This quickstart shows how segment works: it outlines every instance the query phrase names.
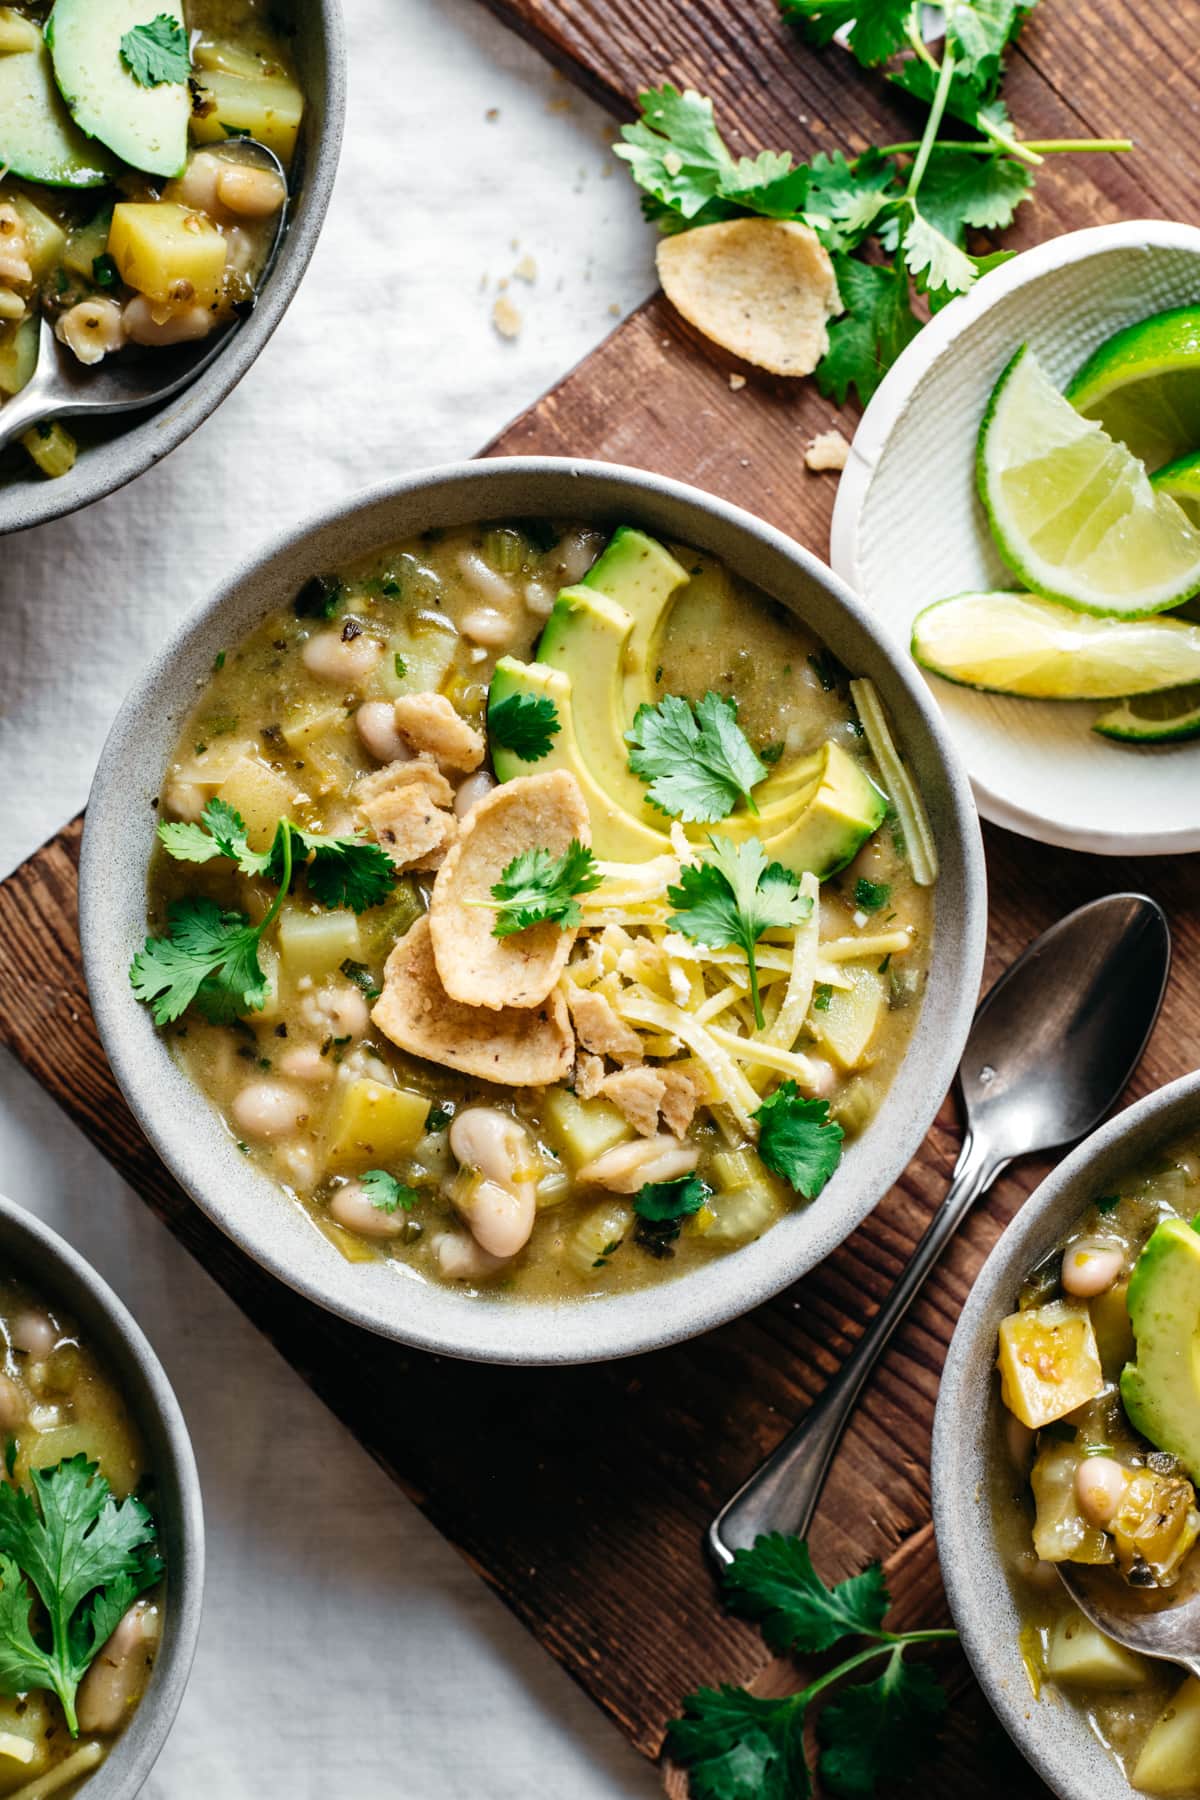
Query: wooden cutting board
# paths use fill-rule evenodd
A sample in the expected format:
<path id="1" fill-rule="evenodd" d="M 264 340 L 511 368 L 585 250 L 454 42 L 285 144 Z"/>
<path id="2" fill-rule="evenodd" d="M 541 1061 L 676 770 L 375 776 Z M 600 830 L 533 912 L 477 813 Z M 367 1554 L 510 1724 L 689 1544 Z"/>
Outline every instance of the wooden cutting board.
<path id="1" fill-rule="evenodd" d="M 693 1343 L 627 1362 L 567 1371 L 489 1369 L 414 1353 L 369 1337 L 313 1308 L 249 1262 L 191 1204 L 158 1163 L 114 1087 L 86 1001 L 77 939 L 76 868 L 81 822 L 76 819 L 0 887 L 0 1037 L 376 1457 L 646 1756 L 657 1755 L 664 1727 L 691 1686 L 721 1680 L 786 1683 L 755 1632 L 724 1617 L 700 1546 L 708 1519 L 820 1391 L 887 1293 L 944 1190 L 958 1142 L 948 1102 L 917 1159 L 868 1221 L 822 1268 L 759 1311 Z M 832 415 L 810 383 L 779 383 L 748 370 L 744 388 L 728 384 L 736 365 L 702 343 L 656 298 L 491 445 L 486 454 L 568 453 L 636 464 L 693 481 L 753 509 L 824 555 L 834 481 L 803 470 L 802 446 Z M 1138 134 L 1135 156 L 1063 158 L 1047 167 L 1010 245 L 1119 216 L 1200 213 L 1200 83 L 1195 62 L 1177 50 L 1198 36 L 1200 0 L 1182 0 L 1166 24 L 1130 0 L 1045 0 L 1013 62 L 1009 101 L 1024 135 Z M 889 94 L 835 50 L 818 57 L 793 41 L 766 0 L 488 0 L 492 7 L 623 114 L 638 88 L 668 78 L 709 91 L 736 148 L 848 149 L 910 135 Z M 931 1623 L 945 1611 L 929 1531 L 928 1440 L 940 1366 L 961 1302 L 991 1243 L 1045 1170 L 1031 1163 L 1007 1177 L 962 1233 L 880 1366 L 837 1459 L 812 1536 L 817 1565 L 832 1578 L 883 1555 L 904 1622 Z M 1121 863 L 1063 853 L 988 830 L 992 914 L 988 981 L 1040 930 L 1081 901 L 1130 886 L 1156 895 L 1173 921 L 1177 960 L 1163 1016 L 1132 1091 L 1143 1093 L 1200 1062 L 1200 857 Z M 957 1697 L 941 1754 L 925 1786 L 934 1800 L 1036 1793 L 961 1665 L 950 1664 Z"/>

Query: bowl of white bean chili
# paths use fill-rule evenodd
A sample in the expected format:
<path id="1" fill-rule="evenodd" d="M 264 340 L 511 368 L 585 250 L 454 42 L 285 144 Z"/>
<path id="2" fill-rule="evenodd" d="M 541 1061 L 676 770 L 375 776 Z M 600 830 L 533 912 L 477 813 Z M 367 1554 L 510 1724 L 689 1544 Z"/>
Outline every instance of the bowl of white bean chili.
<path id="1" fill-rule="evenodd" d="M 204 1572 L 204 1539 L 199 1481 L 183 1416 L 157 1357 L 129 1312 L 98 1274 L 58 1235 L 10 1200 L 0 1197 L 0 1567 L 7 1622 L 0 1682 L 0 1794 L 19 1800 L 86 1793 L 88 1800 L 128 1800 L 142 1787 L 168 1735 L 187 1682 L 199 1632 Z"/>
<path id="2" fill-rule="evenodd" d="M 1194 1348 L 1200 1293 L 1200 1076 L 1193 1073 L 1138 1101 L 1086 1140 L 1035 1190 L 1003 1234 L 973 1285 L 954 1335 L 941 1383 L 933 1440 L 933 1503 L 939 1555 L 950 1605 L 975 1674 L 1015 1743 L 1054 1792 L 1068 1800 L 1133 1800 L 1136 1795 L 1200 1796 L 1200 1682 L 1167 1662 L 1153 1662 L 1116 1645 L 1081 1615 L 1059 1576 L 1059 1567 L 1085 1565 L 1118 1596 L 1114 1608 L 1166 1606 L 1194 1590 L 1199 1571 L 1200 1410 Z"/>
<path id="3" fill-rule="evenodd" d="M 577 1361 L 629 1353 L 702 1331 L 782 1289 L 840 1241 L 875 1203 L 917 1146 L 946 1090 L 978 990 L 983 924 L 981 848 L 970 798 L 925 694 L 830 571 L 781 534 L 719 500 L 642 472 L 569 461 L 512 458 L 435 470 L 345 504 L 262 554 L 194 615 L 137 684 L 105 749 L 89 808 L 82 867 L 83 942 L 93 1006 L 117 1076 L 157 1148 L 200 1204 L 256 1258 L 314 1299 L 374 1330 L 433 1350 L 517 1362 Z"/>

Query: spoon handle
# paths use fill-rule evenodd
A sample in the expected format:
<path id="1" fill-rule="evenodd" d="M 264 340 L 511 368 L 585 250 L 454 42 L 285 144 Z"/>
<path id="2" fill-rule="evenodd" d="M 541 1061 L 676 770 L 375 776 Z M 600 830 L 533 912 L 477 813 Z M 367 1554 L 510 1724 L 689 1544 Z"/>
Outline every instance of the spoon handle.
<path id="1" fill-rule="evenodd" d="M 33 374 L 27 384 L 14 395 L 0 403 L 0 452 L 30 427 L 53 418 L 61 408 L 55 402 L 52 387 L 55 365 L 54 338 L 48 322 L 43 316 L 39 322 L 39 356 Z"/>
<path id="2" fill-rule="evenodd" d="M 998 1156 L 981 1141 L 968 1135 L 964 1141 L 949 1189 L 901 1277 L 849 1357 L 801 1421 L 718 1514 L 708 1531 L 708 1548 L 719 1565 L 729 1564 L 736 1549 L 750 1546 L 760 1534 L 780 1529 L 803 1537 L 809 1528 L 832 1458 L 868 1376 L 962 1219 L 1011 1159 Z"/>

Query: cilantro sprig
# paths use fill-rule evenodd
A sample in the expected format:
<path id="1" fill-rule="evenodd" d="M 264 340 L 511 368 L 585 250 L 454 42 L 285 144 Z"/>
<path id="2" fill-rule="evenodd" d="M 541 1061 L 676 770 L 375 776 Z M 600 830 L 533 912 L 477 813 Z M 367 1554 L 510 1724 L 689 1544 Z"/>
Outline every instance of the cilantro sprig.
<path id="1" fill-rule="evenodd" d="M 119 47 L 121 59 L 136 82 L 143 87 L 181 83 L 187 80 L 191 65 L 190 53 L 187 34 L 177 19 L 163 12 L 147 23 L 135 26 L 122 36 Z"/>
<path id="2" fill-rule="evenodd" d="M 210 1022 L 224 1023 L 265 1006 L 269 987 L 258 957 L 259 947 L 276 918 L 295 877 L 302 873 L 312 897 L 328 909 L 347 907 L 358 913 L 387 899 L 398 871 L 379 846 L 356 839 L 309 833 L 288 820 L 279 820 L 270 849 L 260 853 L 249 846 L 245 821 L 227 802 L 210 799 L 199 822 L 161 822 L 157 835 L 174 859 L 199 865 L 219 857 L 233 862 L 242 874 L 274 883 L 278 889 L 264 917 L 256 924 L 240 911 L 220 908 L 210 897 L 192 896 L 177 900 L 168 908 L 168 935 L 148 938 L 130 965 L 130 982 L 138 999 L 150 1005 L 159 1026 L 177 1020 L 193 1003 Z"/>
<path id="3" fill-rule="evenodd" d="M 372 1206 L 390 1216 L 400 1209 L 409 1211 L 416 1205 L 419 1196 L 415 1189 L 399 1181 L 383 1169 L 369 1169 L 360 1178 L 360 1184 Z"/>
<path id="4" fill-rule="evenodd" d="M 798 925 L 810 916 L 813 901 L 799 893 L 799 878 L 781 864 L 769 861 L 760 839 L 752 838 L 739 843 L 715 835 L 709 838 L 710 849 L 701 863 L 683 867 L 678 885 L 667 888 L 667 898 L 675 909 L 667 922 L 692 940 L 714 948 L 741 947 L 747 959 L 751 1000 L 758 1029 L 764 1024 L 754 946 L 768 929 Z"/>
<path id="5" fill-rule="evenodd" d="M 780 1083 L 753 1115 L 759 1126 L 758 1152 L 764 1163 L 807 1199 L 815 1199 L 836 1170 L 841 1158 L 844 1135 L 842 1126 L 829 1118 L 829 1106 L 825 1100 L 803 1098 L 794 1081 L 789 1078 Z"/>
<path id="6" fill-rule="evenodd" d="M 577 896 L 596 890 L 603 879 L 591 850 L 573 839 L 564 854 L 556 858 L 546 847 L 531 848 L 516 855 L 503 870 L 500 880 L 490 888 L 497 912 L 492 934 L 501 939 L 537 923 L 553 923 L 566 930 L 579 924 L 582 916 Z"/>
<path id="7" fill-rule="evenodd" d="M 488 734 L 493 746 L 507 749 L 523 761 L 534 762 L 543 759 L 550 751 L 554 737 L 561 729 L 556 705 L 550 696 L 514 693 L 498 701 L 489 700 L 487 719 Z"/>
<path id="8" fill-rule="evenodd" d="M 1035 172 L 1050 154 L 1074 151 L 1126 151 L 1129 139 L 1023 140 L 1016 134 L 1001 95 L 1006 59 L 1036 0 L 940 0 L 944 38 L 939 59 L 924 41 L 920 0 L 778 0 L 782 11 L 818 47 L 845 31 L 848 51 L 866 68 L 886 66 L 889 79 L 928 111 L 917 140 L 871 148 L 850 161 L 839 151 L 798 162 L 786 151 L 764 150 L 756 158 L 734 158 L 716 126 L 711 100 L 668 84 L 640 95 L 641 118 L 625 128 L 615 153 L 628 163 L 647 217 L 669 233 L 744 215 L 800 220 L 816 231 L 832 258 L 845 312 L 830 325 L 828 351 L 815 373 L 821 391 L 842 405 L 853 387 L 865 404 L 896 357 L 921 328 L 913 297 L 924 297 L 933 311 L 970 287 L 1005 255 L 971 253 L 968 231 L 1003 231 L 1032 190 Z"/>
<path id="9" fill-rule="evenodd" d="M 816 1575 L 805 1541 L 778 1533 L 759 1537 L 751 1548 L 737 1551 L 721 1580 L 728 1610 L 758 1621 L 769 1644 L 781 1653 L 820 1655 L 857 1639 L 864 1644 L 795 1693 L 778 1699 L 761 1698 L 733 1685 L 699 1689 L 684 1700 L 683 1715 L 668 1726 L 667 1752 L 687 1769 L 692 1800 L 801 1800 L 812 1791 L 804 1732 L 815 1703 L 836 1684 L 840 1691 L 817 1712 L 818 1774 L 823 1792 L 850 1800 L 864 1800 L 880 1791 L 890 1792 L 917 1768 L 947 1706 L 944 1691 L 927 1664 L 910 1662 L 907 1652 L 917 1646 L 957 1638 L 953 1629 L 937 1629 L 895 1633 L 883 1629 L 890 1598 L 878 1564 L 830 1589 Z M 885 1658 L 876 1679 L 841 1686 L 847 1676 Z"/>
<path id="10" fill-rule="evenodd" d="M 647 801 L 658 810 L 691 822 L 713 822 L 725 818 L 741 799 L 753 814 L 758 812 L 751 790 L 768 775 L 768 769 L 752 748 L 738 724 L 736 700 L 708 691 L 695 706 L 680 696 L 668 695 L 655 704 L 641 704 L 625 737 L 630 747 L 628 758 L 631 771 L 648 782 Z"/>
<path id="11" fill-rule="evenodd" d="M 672 1180 L 643 1184 L 634 1198 L 633 1206 L 638 1222 L 634 1238 L 642 1247 L 659 1256 L 674 1255 L 670 1247 L 679 1236 L 685 1219 L 699 1211 L 711 1196 L 713 1190 L 694 1172 Z"/>
<path id="12" fill-rule="evenodd" d="M 117 1502 L 97 1465 L 81 1453 L 51 1468 L 30 1471 L 31 1490 L 0 1485 L 0 1692 L 15 1694 L 42 1688 L 58 1695 L 72 1736 L 79 1735 L 74 1699 L 84 1674 L 134 1599 L 160 1578 L 163 1565 L 155 1547 L 155 1524 L 147 1508 L 134 1496 Z M 35 1595 L 45 1616 L 32 1612 Z"/>

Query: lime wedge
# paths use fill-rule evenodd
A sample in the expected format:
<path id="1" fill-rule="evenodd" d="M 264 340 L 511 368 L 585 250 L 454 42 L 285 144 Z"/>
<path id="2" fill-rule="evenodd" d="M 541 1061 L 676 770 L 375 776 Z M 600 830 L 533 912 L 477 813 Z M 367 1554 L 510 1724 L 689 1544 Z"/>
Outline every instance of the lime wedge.
<path id="1" fill-rule="evenodd" d="M 1092 728 L 1102 735 L 1124 742 L 1151 743 L 1177 742 L 1200 736 L 1200 682 L 1187 686 L 1133 698 L 1101 715 Z"/>
<path id="2" fill-rule="evenodd" d="M 1200 453 L 1193 452 L 1177 459 L 1158 469 L 1151 477 L 1151 484 L 1155 491 L 1170 495 L 1182 509 L 1193 525 L 1200 529 Z"/>
<path id="3" fill-rule="evenodd" d="M 1115 699 L 1200 681 L 1200 625 L 1160 619 L 1126 621 L 1088 616 L 1029 594 L 993 592 L 964 594 L 927 606 L 913 623 L 912 654 L 921 667 L 961 685 L 1023 697 L 1066 700 Z"/>
<path id="4" fill-rule="evenodd" d="M 993 391 L 981 428 L 976 459 L 979 488 L 1000 552 L 1026 587 L 1066 605 L 1101 614 L 1139 616 L 1174 607 L 1200 588 L 1200 534 L 1169 495 L 1155 493 L 1142 466 L 1123 445 L 1113 442 L 1094 422 L 1083 419 L 1053 386 L 1026 345 L 1015 354 Z"/>
<path id="5" fill-rule="evenodd" d="M 1200 308 L 1189 306 L 1156 314 L 1113 335 L 1092 354 L 1067 387 L 1066 396 L 1081 414 L 1098 422 L 1108 435 L 1125 444 L 1151 470 L 1200 446 Z"/>

